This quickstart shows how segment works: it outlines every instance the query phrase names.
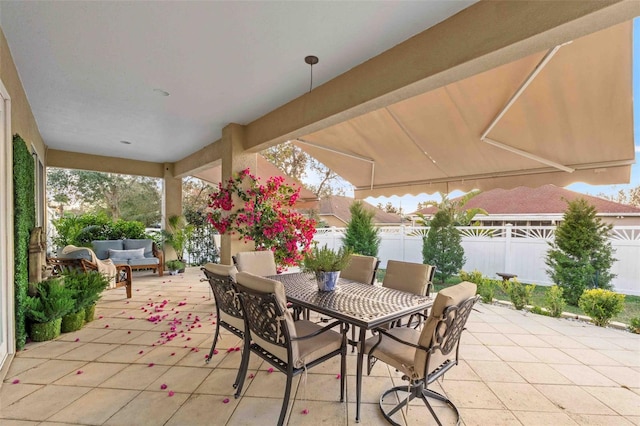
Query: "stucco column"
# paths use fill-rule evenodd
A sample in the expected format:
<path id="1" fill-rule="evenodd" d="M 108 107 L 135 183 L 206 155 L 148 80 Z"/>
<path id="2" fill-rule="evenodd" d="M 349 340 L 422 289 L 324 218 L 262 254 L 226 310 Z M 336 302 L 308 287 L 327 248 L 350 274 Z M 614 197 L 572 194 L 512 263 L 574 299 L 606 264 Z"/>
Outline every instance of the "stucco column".
<path id="1" fill-rule="evenodd" d="M 163 186 L 162 219 L 162 229 L 166 229 L 168 224 L 168 218 L 174 215 L 182 215 L 182 179 L 174 177 L 173 163 L 164 163 L 163 168 L 164 179 Z M 165 245 L 163 249 L 165 254 L 165 260 L 176 259 L 176 254 L 172 247 Z"/>
<path id="2" fill-rule="evenodd" d="M 257 154 L 246 152 L 244 148 L 245 134 L 245 126 L 232 123 L 223 128 L 221 141 L 222 147 L 222 182 L 226 181 L 231 178 L 233 174 L 248 168 L 255 172 L 257 164 Z M 237 236 L 232 236 L 227 233 L 221 236 L 220 261 L 223 264 L 232 264 L 231 256 L 240 251 L 249 251 L 254 249 L 253 244 L 248 244 L 238 240 Z"/>

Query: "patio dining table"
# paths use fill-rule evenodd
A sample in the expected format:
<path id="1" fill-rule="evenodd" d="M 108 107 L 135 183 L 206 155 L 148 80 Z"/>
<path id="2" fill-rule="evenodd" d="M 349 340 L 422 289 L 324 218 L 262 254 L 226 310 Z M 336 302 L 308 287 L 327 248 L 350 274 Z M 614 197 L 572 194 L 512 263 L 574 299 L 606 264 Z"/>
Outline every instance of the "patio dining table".
<path id="1" fill-rule="evenodd" d="M 352 342 L 358 346 L 356 377 L 356 422 L 360 422 L 360 409 L 364 352 L 363 342 L 365 341 L 366 331 L 394 321 L 414 313 L 423 312 L 432 306 L 433 301 L 431 297 L 417 295 L 401 291 L 340 278 L 334 291 L 326 292 L 319 291 L 314 275 L 307 273 L 292 273 L 268 277 L 283 283 L 287 300 L 299 306 L 342 321 L 350 325 L 359 327 L 360 332 L 358 342 Z"/>

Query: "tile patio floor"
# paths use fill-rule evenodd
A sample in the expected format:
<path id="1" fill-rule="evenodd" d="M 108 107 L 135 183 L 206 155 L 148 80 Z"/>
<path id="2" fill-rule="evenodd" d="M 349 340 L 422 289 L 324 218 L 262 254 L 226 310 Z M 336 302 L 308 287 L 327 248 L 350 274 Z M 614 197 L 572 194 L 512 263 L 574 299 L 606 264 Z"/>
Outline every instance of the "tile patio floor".
<path id="1" fill-rule="evenodd" d="M 219 343 L 219 353 L 206 365 L 205 357 L 211 344 L 215 309 L 206 282 L 199 282 L 201 274 L 198 268 L 190 268 L 184 275 L 159 277 L 146 273 L 135 275 L 133 298 L 126 300 L 123 289 L 108 290 L 98 305 L 96 320 L 77 332 L 63 335 L 55 341 L 30 344 L 14 358 L 0 391 L 0 424 L 4 426 L 49 425 L 271 425 L 277 422 L 285 380 L 280 372 L 269 373 L 267 365 L 252 355 L 251 372 L 255 377 L 247 381 L 242 397 L 234 400 L 232 386 L 241 356 L 239 351 L 227 351 L 240 345 L 240 340 L 227 333 Z M 528 314 L 503 307 L 478 304 L 462 337 L 461 362 L 438 384 L 459 407 L 464 425 L 640 425 L 640 336 L 614 329 L 604 329 L 580 322 Z M 317 367 L 295 381 L 288 425 L 355 425 L 355 355 L 349 355 L 347 403 L 339 403 L 338 359 Z M 378 362 L 371 376 L 363 378 L 362 425 L 386 424 L 378 413 L 377 401 L 382 391 L 401 381 L 397 373 Z M 423 406 L 411 406 L 408 412 L 407 424 L 434 424 Z M 166 334 L 175 323 L 179 336 L 167 342 Z M 154 315 L 165 317 L 159 322 L 148 321 Z M 444 418 L 450 417 L 446 408 L 441 407 Z"/>

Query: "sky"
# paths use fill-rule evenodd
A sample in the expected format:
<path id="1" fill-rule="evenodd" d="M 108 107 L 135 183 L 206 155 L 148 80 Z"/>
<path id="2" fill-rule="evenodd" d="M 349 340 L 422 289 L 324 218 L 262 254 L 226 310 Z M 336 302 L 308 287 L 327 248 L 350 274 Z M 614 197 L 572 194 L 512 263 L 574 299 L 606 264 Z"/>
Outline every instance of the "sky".
<path id="1" fill-rule="evenodd" d="M 627 190 L 640 186 L 640 164 L 637 163 L 640 156 L 640 108 L 634 108 L 633 114 L 634 118 L 634 135 L 636 159 L 636 163 L 632 167 L 630 183 L 626 184 L 610 185 L 591 185 L 583 183 L 575 183 L 565 187 L 573 191 L 595 196 L 600 194 L 611 195 L 617 194 L 619 190 Z M 428 195 L 426 194 L 415 196 L 402 196 L 367 198 L 366 201 L 373 205 L 381 204 L 386 205 L 389 201 L 396 207 L 401 207 L 403 212 L 408 213 L 414 212 L 419 202 L 423 202 L 429 200 L 439 201 L 441 197 L 437 194 Z M 633 104 L 637 106 L 640 101 L 640 18 L 634 19 L 633 36 L 633 80 L 632 84 L 633 96 Z M 455 191 L 451 193 L 449 198 L 454 198 L 464 193 L 460 191 Z M 353 196 L 353 193 L 347 195 Z"/>

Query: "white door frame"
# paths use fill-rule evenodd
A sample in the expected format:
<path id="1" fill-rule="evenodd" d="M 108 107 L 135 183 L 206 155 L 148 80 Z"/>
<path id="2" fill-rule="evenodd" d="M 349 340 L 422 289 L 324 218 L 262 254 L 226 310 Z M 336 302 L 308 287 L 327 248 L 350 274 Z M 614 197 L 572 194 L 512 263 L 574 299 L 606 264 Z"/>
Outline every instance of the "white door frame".
<path id="1" fill-rule="evenodd" d="M 4 378 L 10 360 L 15 352 L 14 273 L 14 241 L 13 184 L 13 143 L 11 129 L 11 103 L 9 94 L 1 80 L 0 82 L 0 213 L 0 260 L 0 321 L 1 325 L 0 330 L 0 381 Z"/>

